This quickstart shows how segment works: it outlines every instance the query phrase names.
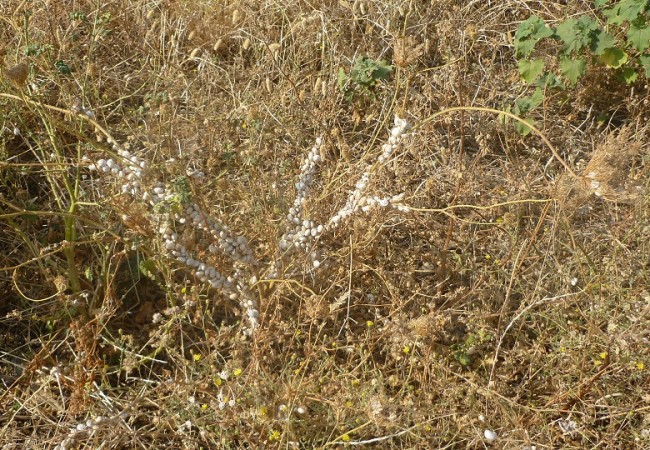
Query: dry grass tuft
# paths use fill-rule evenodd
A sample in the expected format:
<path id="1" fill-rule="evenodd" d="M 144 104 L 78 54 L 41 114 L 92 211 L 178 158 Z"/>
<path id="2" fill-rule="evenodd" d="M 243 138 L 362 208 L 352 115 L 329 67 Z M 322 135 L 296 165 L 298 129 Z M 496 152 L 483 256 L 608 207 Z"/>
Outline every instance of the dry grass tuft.
<path id="1" fill-rule="evenodd" d="M 648 134 L 647 126 L 642 128 L 629 126 L 625 126 L 610 134 L 600 143 L 596 147 L 584 169 L 580 178 L 576 179 L 564 176 L 558 181 L 558 197 L 564 201 L 563 206 L 566 212 L 573 212 L 584 206 L 592 196 L 599 197 L 614 203 L 632 203 L 642 200 L 643 187 L 640 182 L 643 175 L 641 157 L 643 149 L 642 137 Z"/>

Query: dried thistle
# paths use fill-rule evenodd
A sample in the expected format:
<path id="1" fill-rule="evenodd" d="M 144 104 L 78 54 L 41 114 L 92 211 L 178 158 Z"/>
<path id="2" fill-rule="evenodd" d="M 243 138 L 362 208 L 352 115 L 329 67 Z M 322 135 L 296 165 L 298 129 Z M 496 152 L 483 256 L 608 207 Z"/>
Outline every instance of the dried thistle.
<path id="1" fill-rule="evenodd" d="M 394 54 L 393 58 L 396 65 L 403 68 L 407 67 L 423 55 L 425 44 L 416 44 L 415 39 L 411 36 L 396 38 L 394 42 Z"/>
<path id="2" fill-rule="evenodd" d="M 637 136 L 643 133 L 634 132 L 630 126 L 622 128 L 618 133 L 609 135 L 604 142 L 596 147 L 590 160 L 579 178 L 562 177 L 557 184 L 557 191 L 558 197 L 568 211 L 573 211 L 585 203 L 591 195 L 616 203 L 625 203 L 633 201 L 636 197 L 633 187 L 634 183 L 630 176 L 630 172 L 635 158 L 641 150 L 641 145 Z"/>
<path id="3" fill-rule="evenodd" d="M 29 72 L 29 68 L 27 64 L 22 63 L 7 69 L 3 68 L 2 72 L 3 76 L 11 82 L 18 88 L 22 87 L 26 83 L 28 76 Z"/>

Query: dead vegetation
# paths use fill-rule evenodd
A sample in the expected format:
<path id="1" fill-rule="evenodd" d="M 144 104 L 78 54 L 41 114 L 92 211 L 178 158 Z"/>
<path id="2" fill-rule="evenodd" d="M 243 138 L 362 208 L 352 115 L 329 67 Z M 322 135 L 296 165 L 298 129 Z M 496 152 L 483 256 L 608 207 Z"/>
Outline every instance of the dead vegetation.
<path id="1" fill-rule="evenodd" d="M 455 0 L 374 2 L 166 1 L 8 1 L 0 5 L 4 66 L 0 110 L 0 443 L 4 448 L 343 448 L 354 444 L 372 448 L 644 448 L 650 445 L 649 349 L 650 285 L 650 195 L 647 79 L 627 88 L 608 73 L 597 74 L 569 92 L 569 98 L 548 97 L 536 123 L 577 176 L 570 176 L 539 135 L 519 136 L 495 114 L 464 109 L 425 120 L 446 107 L 469 106 L 502 110 L 528 89 L 518 79 L 511 40 L 518 22 L 535 12 L 550 21 L 591 10 L 589 2 L 463 2 Z M 275 260 L 302 162 L 318 136 L 323 137 L 320 165 L 304 209 L 311 219 L 322 224 L 343 206 L 366 167 L 377 159 L 396 113 L 414 126 L 388 163 L 375 171 L 367 189 L 381 198 L 402 193 L 411 212 L 381 209 L 358 215 L 319 240 L 324 262 L 317 268 L 309 257 L 296 252 L 275 278 L 261 268 L 255 290 L 260 326 L 247 338 L 240 304 L 199 282 L 184 266 L 166 256 L 152 212 L 120 191 L 120 186 L 87 170 L 82 158 L 116 154 L 106 136 L 80 113 L 108 130 L 120 145 L 149 162 L 151 172 L 167 184 L 186 186 L 194 203 L 249 240 L 259 266 Z M 359 55 L 394 65 L 389 78 L 348 95 L 338 85 L 340 70 L 349 75 Z M 206 257 L 205 233 L 190 229 L 183 237 Z M 216 255 L 213 264 L 228 273 L 228 259 Z"/>

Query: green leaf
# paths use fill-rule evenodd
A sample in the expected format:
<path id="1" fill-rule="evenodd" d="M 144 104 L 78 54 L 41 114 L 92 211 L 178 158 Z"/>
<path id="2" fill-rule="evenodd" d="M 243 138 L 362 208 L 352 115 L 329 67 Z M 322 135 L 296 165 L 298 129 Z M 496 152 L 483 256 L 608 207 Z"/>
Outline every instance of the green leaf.
<path id="1" fill-rule="evenodd" d="M 578 79 L 584 75 L 586 68 L 586 62 L 580 58 L 576 60 L 568 58 L 562 58 L 560 61 L 560 69 L 563 76 L 569 80 L 572 85 L 576 84 Z"/>
<path id="2" fill-rule="evenodd" d="M 544 99 L 544 94 L 542 89 L 538 87 L 531 96 L 523 97 L 515 101 L 515 105 L 513 109 L 513 113 L 518 116 L 521 116 L 526 114 L 542 103 Z"/>
<path id="3" fill-rule="evenodd" d="M 390 77 L 390 75 L 393 71 L 393 66 L 389 64 L 383 60 L 379 60 L 377 61 L 373 61 L 372 76 L 374 80 L 388 80 Z"/>
<path id="4" fill-rule="evenodd" d="M 542 39 L 553 36 L 553 32 L 539 16 L 533 15 L 520 24 L 515 34 L 514 41 L 514 45 L 517 57 L 528 57 L 533 50 L 537 42 Z"/>
<path id="5" fill-rule="evenodd" d="M 535 120 L 531 118 L 526 117 L 522 118 L 525 122 L 517 121 L 514 124 L 515 131 L 519 134 L 523 136 L 527 136 L 532 130 L 531 126 L 535 127 Z"/>
<path id="6" fill-rule="evenodd" d="M 393 69 L 393 67 L 383 60 L 373 60 L 371 57 L 363 56 L 356 59 L 353 67 L 350 73 L 350 77 L 353 82 L 366 87 L 371 87 L 375 85 L 378 80 L 384 80 L 388 79 Z"/>
<path id="7" fill-rule="evenodd" d="M 394 68 L 383 60 L 374 60 L 367 56 L 360 56 L 355 61 L 348 76 L 342 69 L 339 69 L 338 76 L 338 86 L 342 93 L 350 94 L 357 92 L 369 94 L 376 87 L 380 80 L 384 80 L 388 79 Z"/>
<path id="8" fill-rule="evenodd" d="M 521 117 L 523 116 L 536 107 L 543 103 L 544 99 L 544 92 L 542 88 L 537 87 L 531 96 L 523 97 L 516 100 L 513 108 L 508 107 L 504 108 L 506 112 L 511 112 L 526 122 L 514 121 L 514 127 L 516 132 L 524 137 L 531 132 L 530 126 L 535 126 L 535 122 L 534 119 L 527 117 Z M 503 114 L 499 114 L 499 120 L 504 124 L 508 123 L 510 118 Z"/>
<path id="9" fill-rule="evenodd" d="M 594 6 L 597 8 L 601 8 L 607 4 L 608 4 L 610 0 L 595 0 L 594 2 Z"/>
<path id="10" fill-rule="evenodd" d="M 578 52 L 583 48 L 591 45 L 593 40 L 592 34 L 599 29 L 598 24 L 592 19 L 587 16 L 581 16 L 578 20 L 571 18 L 568 19 L 556 27 L 556 35 L 564 42 L 563 52 L 568 53 Z"/>
<path id="11" fill-rule="evenodd" d="M 621 25 L 626 21 L 633 22 L 647 6 L 648 0 L 622 0 L 611 8 L 603 11 L 603 13 L 608 19 L 608 24 L 614 24 Z"/>
<path id="12" fill-rule="evenodd" d="M 645 71 L 646 78 L 650 78 L 650 55 L 641 55 L 643 56 L 639 56 L 639 61 L 641 65 Z"/>
<path id="13" fill-rule="evenodd" d="M 627 67 L 622 70 L 620 74 L 621 78 L 629 85 L 636 81 L 638 76 L 637 72 L 632 68 Z"/>
<path id="14" fill-rule="evenodd" d="M 523 59 L 518 62 L 518 69 L 522 79 L 528 83 L 531 83 L 537 79 L 542 72 L 544 67 L 544 60 L 542 59 L 529 60 Z"/>
<path id="15" fill-rule="evenodd" d="M 155 280 L 156 265 L 154 260 L 149 259 L 140 261 L 139 266 L 139 270 L 141 274 L 150 279 Z"/>
<path id="16" fill-rule="evenodd" d="M 533 103 L 534 107 L 536 107 L 542 104 L 544 100 L 544 91 L 540 88 L 539 87 L 535 89 L 535 90 L 531 96 L 532 97 L 530 97 Z"/>
<path id="17" fill-rule="evenodd" d="M 591 50 L 594 54 L 598 55 L 602 55 L 608 48 L 616 47 L 618 41 L 608 33 L 601 29 L 598 29 L 592 33 L 592 37 Z"/>
<path id="18" fill-rule="evenodd" d="M 504 114 L 500 113 L 498 117 L 499 122 L 505 125 L 506 124 L 507 124 L 510 119 L 509 117 Z M 505 112 L 512 112 L 511 108 L 510 106 L 506 106 L 504 109 Z"/>
<path id="19" fill-rule="evenodd" d="M 472 363 L 472 357 L 465 352 L 463 351 L 456 351 L 455 356 L 456 360 L 462 365 L 460 366 L 466 367 L 470 366 Z"/>
<path id="20" fill-rule="evenodd" d="M 346 84 L 348 80 L 348 77 L 343 68 L 339 68 L 337 80 L 338 87 L 341 92 L 345 92 L 346 88 Z"/>
<path id="21" fill-rule="evenodd" d="M 634 48 L 640 52 L 642 52 L 646 50 L 650 44 L 650 27 L 643 23 L 639 23 L 639 21 L 635 21 L 629 28 L 627 34 L 628 40 Z"/>
<path id="22" fill-rule="evenodd" d="M 64 75 L 68 75 L 72 72 L 70 68 L 66 62 L 62 60 L 57 60 L 54 64 L 54 65 L 59 72 L 60 73 Z"/>
<path id="23" fill-rule="evenodd" d="M 598 58 L 599 62 L 607 67 L 614 68 L 619 68 L 628 61 L 628 57 L 627 53 L 620 49 L 615 47 L 613 47 L 605 50 Z"/>
<path id="24" fill-rule="evenodd" d="M 546 72 L 536 81 L 535 85 L 543 89 L 553 88 L 566 89 L 564 84 L 554 73 Z"/>

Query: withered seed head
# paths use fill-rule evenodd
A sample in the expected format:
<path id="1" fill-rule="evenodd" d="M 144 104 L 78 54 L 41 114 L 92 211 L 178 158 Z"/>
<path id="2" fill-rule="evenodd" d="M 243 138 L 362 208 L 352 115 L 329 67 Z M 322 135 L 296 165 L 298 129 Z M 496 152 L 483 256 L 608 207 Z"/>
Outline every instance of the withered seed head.
<path id="1" fill-rule="evenodd" d="M 22 63 L 7 69 L 2 69 L 3 76 L 10 81 L 17 87 L 22 87 L 26 83 L 29 72 L 29 68 L 26 64 Z"/>

